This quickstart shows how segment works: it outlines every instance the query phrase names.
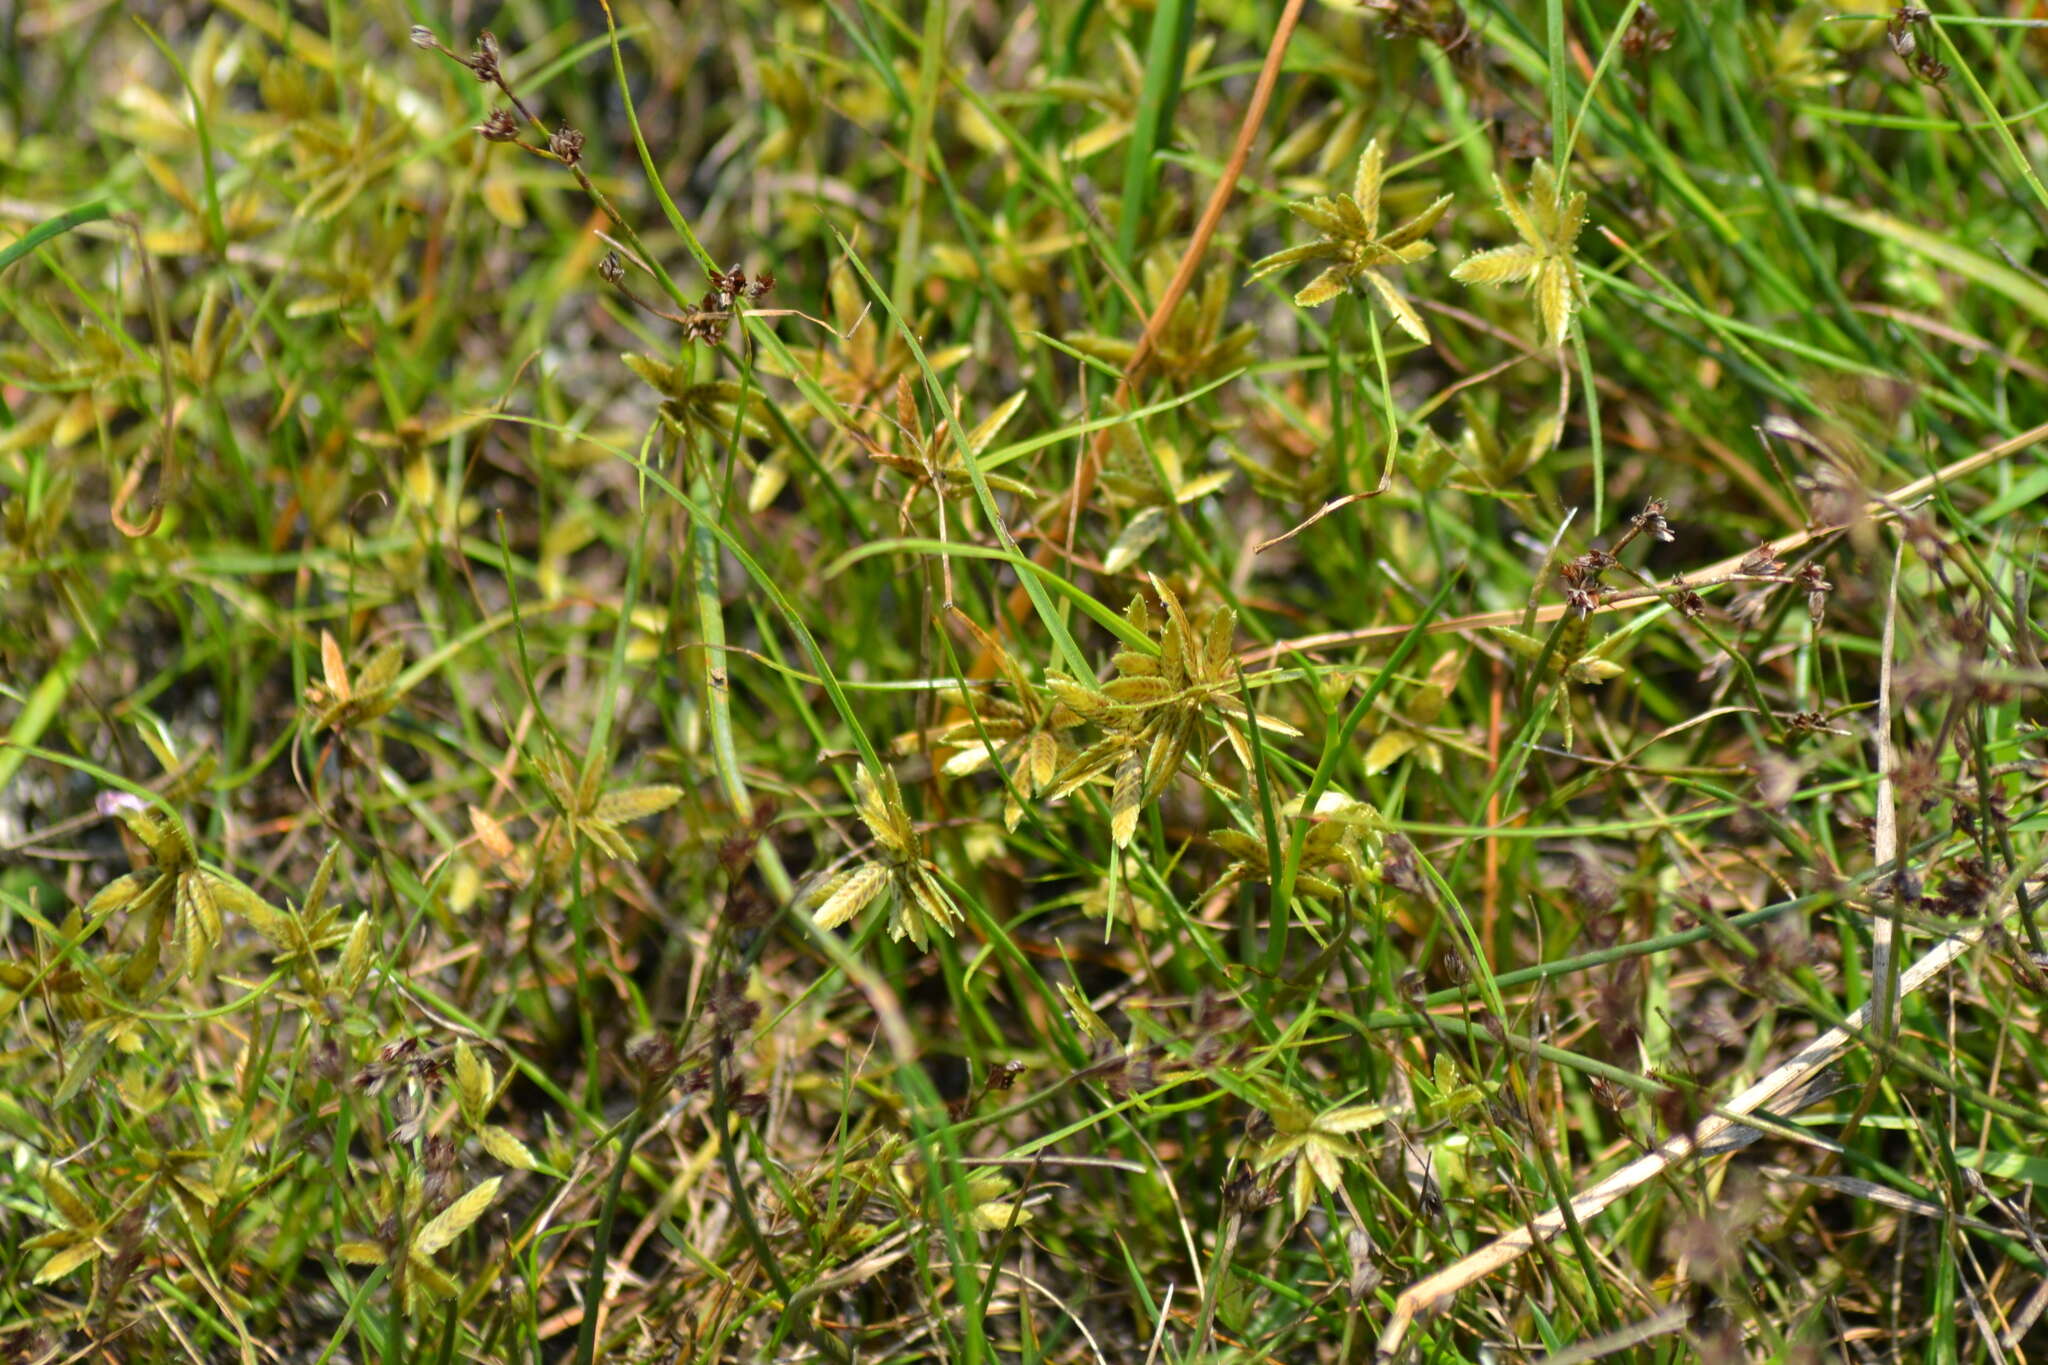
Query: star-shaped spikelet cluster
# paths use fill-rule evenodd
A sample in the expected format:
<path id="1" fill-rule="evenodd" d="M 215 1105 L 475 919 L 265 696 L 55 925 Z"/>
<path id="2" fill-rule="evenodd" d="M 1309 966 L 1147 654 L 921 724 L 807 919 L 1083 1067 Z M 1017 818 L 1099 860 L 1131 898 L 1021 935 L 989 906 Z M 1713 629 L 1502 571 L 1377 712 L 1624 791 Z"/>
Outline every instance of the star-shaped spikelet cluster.
<path id="1" fill-rule="evenodd" d="M 1428 343 L 1428 331 L 1419 314 L 1380 272 L 1387 266 L 1411 264 L 1432 254 L 1436 247 L 1425 237 L 1450 205 L 1451 195 L 1442 196 L 1410 220 L 1382 235 L 1380 228 L 1385 155 L 1376 139 L 1368 144 L 1360 159 L 1352 191 L 1288 204 L 1289 210 L 1318 230 L 1321 240 L 1281 250 L 1253 264 L 1252 281 L 1299 264 L 1324 263 L 1326 268 L 1294 296 L 1297 306 L 1317 306 L 1360 284 L 1370 285 L 1399 326 L 1418 342 Z"/>
<path id="2" fill-rule="evenodd" d="M 1582 191 L 1564 194 L 1549 163 L 1540 160 L 1533 167 L 1526 206 L 1496 177 L 1496 186 L 1502 207 L 1522 241 L 1476 254 L 1459 263 L 1451 277 L 1463 283 L 1494 285 L 1527 282 L 1535 299 L 1546 345 L 1555 347 L 1563 341 L 1581 292 L 1574 246 L 1585 225 L 1587 197 Z"/>

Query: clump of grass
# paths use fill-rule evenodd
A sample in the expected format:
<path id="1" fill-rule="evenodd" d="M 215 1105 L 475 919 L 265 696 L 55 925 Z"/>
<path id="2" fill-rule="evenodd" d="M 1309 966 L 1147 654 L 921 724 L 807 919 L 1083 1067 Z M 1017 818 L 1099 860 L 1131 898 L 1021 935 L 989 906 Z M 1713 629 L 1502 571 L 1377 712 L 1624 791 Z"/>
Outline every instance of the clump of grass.
<path id="1" fill-rule="evenodd" d="M 2021 1357 L 2040 1346 L 2044 838 L 2042 329 L 2031 29 L 1901 7 L 1864 19 L 1750 6 L 1374 3 L 1361 12 L 1056 5 L 1025 12 L 735 4 L 711 15 L 529 3 L 476 30 L 467 11 L 291 11 L 232 1 L 151 13 L 22 6 L 0 51 L 0 294 L 0 1005 L 0 1343 L 22 1359 L 1290 1359 Z"/>

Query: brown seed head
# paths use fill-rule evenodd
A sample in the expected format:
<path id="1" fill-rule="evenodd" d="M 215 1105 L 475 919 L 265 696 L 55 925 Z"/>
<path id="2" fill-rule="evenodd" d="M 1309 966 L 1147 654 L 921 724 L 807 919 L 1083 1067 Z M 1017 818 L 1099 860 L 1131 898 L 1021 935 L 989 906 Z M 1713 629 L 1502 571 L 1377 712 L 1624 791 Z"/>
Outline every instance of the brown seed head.
<path id="1" fill-rule="evenodd" d="M 761 1013 L 760 1005 L 746 996 L 746 982 L 744 977 L 734 973 L 727 975 L 711 993 L 710 1002 L 717 1030 L 721 1035 L 729 1036 L 743 1032 L 752 1026 Z"/>
<path id="2" fill-rule="evenodd" d="M 1743 559 L 1738 571 L 1745 576 L 1776 576 L 1784 573 L 1784 564 L 1777 559 L 1774 546 L 1767 542 L 1760 545 Z"/>
<path id="3" fill-rule="evenodd" d="M 1262 1211 L 1278 1200 L 1279 1194 L 1276 1186 L 1261 1181 L 1257 1174 L 1248 1167 L 1240 1166 L 1227 1181 L 1223 1190 L 1223 1201 L 1228 1211 L 1241 1217 Z"/>
<path id="4" fill-rule="evenodd" d="M 1636 1091 L 1606 1078 L 1595 1076 L 1590 1083 L 1591 1094 L 1601 1106 L 1616 1114 L 1623 1114 L 1633 1109 L 1637 1101 Z"/>
<path id="5" fill-rule="evenodd" d="M 1673 44 L 1675 31 L 1661 25 L 1655 8 L 1647 3 L 1638 7 L 1622 39 L 1623 52 L 1628 59 L 1639 61 L 1652 54 L 1666 50 Z"/>
<path id="6" fill-rule="evenodd" d="M 1640 531 L 1660 541 L 1671 542 L 1675 538 L 1665 518 L 1666 504 L 1662 498 L 1650 498 L 1644 510 L 1632 519 L 1633 525 Z"/>
<path id="7" fill-rule="evenodd" d="M 625 1055 L 627 1061 L 640 1075 L 643 1082 L 649 1085 L 665 1084 L 680 1063 L 680 1055 L 673 1040 L 665 1032 L 638 1037 L 628 1044 Z"/>
<path id="8" fill-rule="evenodd" d="M 519 124 L 510 110 L 496 107 L 476 129 L 485 140 L 500 143 L 517 141 L 519 137 Z"/>
<path id="9" fill-rule="evenodd" d="M 479 34 L 476 45 L 468 64 L 478 80 L 485 83 L 496 83 L 501 77 L 499 61 L 500 53 L 497 40 L 488 30 Z"/>
<path id="10" fill-rule="evenodd" d="M 1797 579 L 1800 588 L 1806 593 L 1810 618 L 1816 626 L 1824 619 L 1828 595 L 1835 586 L 1825 578 L 1824 572 L 1818 563 L 1809 563 L 1800 570 Z"/>

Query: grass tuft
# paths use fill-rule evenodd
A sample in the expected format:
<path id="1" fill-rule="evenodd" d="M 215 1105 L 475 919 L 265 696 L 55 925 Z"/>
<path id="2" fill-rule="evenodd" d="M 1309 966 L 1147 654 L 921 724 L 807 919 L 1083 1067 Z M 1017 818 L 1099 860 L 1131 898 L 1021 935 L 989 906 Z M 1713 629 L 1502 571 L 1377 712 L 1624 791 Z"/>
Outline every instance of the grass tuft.
<path id="1" fill-rule="evenodd" d="M 2048 1351 L 2048 1162 L 2048 627 L 2044 11 L 1580 0 L 976 5 L 765 4 L 459 7 L 25 3 L 0 18 L 0 1356 L 13 1360 L 755 1361 L 2020 1360 Z"/>

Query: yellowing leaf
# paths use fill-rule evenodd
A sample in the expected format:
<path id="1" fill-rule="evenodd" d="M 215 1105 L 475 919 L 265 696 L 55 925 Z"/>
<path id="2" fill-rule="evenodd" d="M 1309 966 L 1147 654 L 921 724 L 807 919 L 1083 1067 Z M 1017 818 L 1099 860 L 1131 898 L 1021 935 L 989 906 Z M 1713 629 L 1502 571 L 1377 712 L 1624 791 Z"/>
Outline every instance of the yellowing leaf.
<path id="1" fill-rule="evenodd" d="M 1308 1141 L 1301 1145 L 1301 1158 L 1312 1171 L 1317 1181 L 1326 1189 L 1335 1190 L 1342 1182 L 1342 1173 L 1340 1151 L 1332 1144 L 1312 1134 Z"/>
<path id="2" fill-rule="evenodd" d="M 1042 790 L 1050 784 L 1057 770 L 1059 751 L 1059 744 L 1051 734 L 1041 731 L 1029 737 L 1025 768 L 1034 786 Z"/>
<path id="3" fill-rule="evenodd" d="M 415 1256 L 429 1257 L 451 1243 L 472 1225 L 488 1209 L 501 1183 L 501 1177 L 492 1177 L 480 1183 L 449 1205 L 423 1227 L 414 1238 L 411 1250 Z"/>
<path id="4" fill-rule="evenodd" d="M 1095 688 L 1055 671 L 1047 671 L 1046 683 L 1059 702 L 1084 720 L 1099 720 L 1108 710 L 1107 699 Z"/>
<path id="5" fill-rule="evenodd" d="M 1553 265 L 1545 269 L 1538 278 L 1536 289 L 1539 316 L 1543 324 L 1546 342 L 1554 347 L 1564 339 L 1574 307 L 1571 278 L 1569 272 Z"/>
<path id="6" fill-rule="evenodd" d="M 1063 981 L 1055 983 L 1055 988 L 1083 1036 L 1091 1042 L 1113 1042 L 1115 1037 L 1107 1025 L 1079 992 L 1069 984 Z"/>
<path id="7" fill-rule="evenodd" d="M 80 1043 L 72 1052 L 64 1079 L 48 1100 L 54 1108 L 61 1109 L 70 1103 L 97 1074 L 104 1061 L 112 1030 L 118 1025 L 118 1018 L 110 1017 L 92 1021 Z"/>
<path id="8" fill-rule="evenodd" d="M 459 1102 L 464 1116 L 474 1123 L 480 1120 L 491 1100 L 494 1087 L 492 1069 L 465 1040 L 455 1044 L 454 1071 Z"/>
<path id="9" fill-rule="evenodd" d="M 1029 1210 L 1008 1201 L 993 1201 L 977 1205 L 971 1217 L 978 1228 L 989 1231 L 1001 1231 L 1030 1221 L 1032 1216 Z"/>
<path id="10" fill-rule="evenodd" d="M 652 785 L 607 793 L 599 799 L 593 812 L 594 818 L 608 824 L 626 823 L 658 813 L 675 804 L 683 794 L 681 787 L 670 785 Z"/>
<path id="11" fill-rule="evenodd" d="M 1563 341 L 1578 297 L 1578 270 L 1575 257 L 1576 241 L 1585 224 L 1586 195 L 1564 192 L 1552 167 L 1540 160 L 1532 169 L 1527 206 L 1496 178 L 1501 208 L 1515 227 L 1521 243 L 1472 256 L 1452 271 L 1453 278 L 1467 283 L 1498 284 L 1531 280 L 1546 343 L 1554 347 Z"/>
<path id="12" fill-rule="evenodd" d="M 916 852 L 916 840 L 906 812 L 902 811 L 900 793 L 893 775 L 885 769 L 879 780 L 862 765 L 857 768 L 855 776 L 856 803 L 861 819 L 884 850 L 899 859 L 913 857 Z"/>
<path id="13" fill-rule="evenodd" d="M 1272 1123 L 1278 1136 L 1282 1138 L 1306 1133 L 1314 1116 L 1290 1088 L 1271 1077 L 1253 1074 L 1245 1078 L 1255 1102 Z M 1269 1154 L 1277 1144 L 1269 1142 L 1264 1150 Z M 1261 1158 L 1262 1163 L 1279 1158 L 1268 1155 Z"/>
<path id="14" fill-rule="evenodd" d="M 1285 721 L 1261 711 L 1252 718 L 1260 730 L 1286 738 L 1301 738 L 1303 733 L 1300 729 Z"/>
<path id="15" fill-rule="evenodd" d="M 485 177 L 480 187 L 480 194 L 485 206 L 496 220 L 508 229 L 519 229 L 525 225 L 527 217 L 523 196 L 517 181 L 509 175 L 493 174 Z"/>
<path id="16" fill-rule="evenodd" d="M 1368 144 L 1360 158 L 1355 172 L 1352 198 L 1369 234 L 1376 231 L 1379 223 L 1381 190 L 1384 173 L 1384 151 L 1375 137 Z"/>
<path id="17" fill-rule="evenodd" d="M 1316 1119 L 1314 1127 L 1321 1132 L 1335 1134 L 1347 1134 L 1378 1126 L 1390 1116 L 1385 1106 L 1374 1104 L 1345 1106 L 1325 1112 Z"/>
<path id="18" fill-rule="evenodd" d="M 1222 723 L 1226 739 L 1239 765 L 1247 772 L 1255 771 L 1257 760 L 1245 732 L 1235 720 L 1226 720 Z"/>
<path id="19" fill-rule="evenodd" d="M 942 766 L 942 770 L 946 775 L 957 777 L 970 775 L 984 768 L 995 756 L 995 751 L 977 739 L 972 739 L 967 747 L 949 756 Z"/>
<path id="20" fill-rule="evenodd" d="M 1430 339 L 1427 327 L 1420 316 L 1379 272 L 1368 272 L 1366 276 L 1398 325 L 1416 341 L 1426 345 Z"/>
<path id="21" fill-rule="evenodd" d="M 93 1240 L 88 1238 L 74 1243 L 53 1255 L 34 1275 L 33 1283 L 40 1284 L 50 1283 L 67 1275 L 101 1255 L 101 1247 Z"/>
<path id="22" fill-rule="evenodd" d="M 1293 300 L 1297 306 L 1314 307 L 1337 297 L 1346 291 L 1349 273 L 1346 267 L 1333 267 L 1327 269 L 1296 293 Z"/>
<path id="23" fill-rule="evenodd" d="M 899 940 L 907 935 L 921 949 L 928 947 L 928 929 L 935 926 L 950 937 L 953 931 L 951 922 L 960 915 L 933 878 L 921 867 L 907 877 L 906 894 L 899 898 L 889 929 L 892 939 Z"/>
<path id="24" fill-rule="evenodd" d="M 406 654 L 402 646 L 394 644 L 380 648 L 360 670 L 355 683 L 358 694 L 367 696 L 383 692 L 394 682 L 402 670 Z"/>
<path id="25" fill-rule="evenodd" d="M 758 515 L 773 504 L 788 482 L 790 471 L 785 454 L 779 450 L 757 466 L 748 491 L 746 506 L 749 514 Z"/>
<path id="26" fill-rule="evenodd" d="M 832 929 L 849 921 L 869 905 L 885 888 L 889 879 L 888 869 L 880 863 L 868 863 L 842 873 L 829 880 L 820 891 L 818 904 L 813 913 L 814 922 L 822 929 Z"/>
<path id="27" fill-rule="evenodd" d="M 1428 725 L 1435 722 L 1454 687 L 1465 662 L 1465 656 L 1461 651 L 1452 650 L 1439 657 L 1432 665 L 1426 680 L 1409 703 L 1405 713 L 1418 724 Z"/>
<path id="28" fill-rule="evenodd" d="M 1112 679 L 1102 687 L 1101 694 L 1120 704 L 1134 706 L 1153 705 L 1167 700 L 1174 696 L 1177 690 L 1163 678 L 1157 676 L 1137 675 Z"/>
<path id="29" fill-rule="evenodd" d="M 325 685 L 332 701 L 345 703 L 352 695 L 345 660 L 341 648 L 331 633 L 323 630 L 319 641 Z"/>
<path id="30" fill-rule="evenodd" d="M 155 182 L 189 214 L 196 217 L 202 212 L 199 205 L 176 171 L 170 165 L 154 154 L 144 152 L 139 155 L 140 162 Z"/>
<path id="31" fill-rule="evenodd" d="M 45 1167 L 39 1182 L 43 1193 L 70 1228 L 83 1229 L 95 1226 L 97 1221 L 91 1208 L 53 1167 Z"/>
<path id="32" fill-rule="evenodd" d="M 1070 162 L 1084 160 L 1114 145 L 1128 135 L 1131 129 L 1130 121 L 1121 119 L 1111 119 L 1082 134 L 1061 151 L 1061 160 Z"/>
<path id="33" fill-rule="evenodd" d="M 1111 830 L 1114 843 L 1119 848 L 1126 848 L 1134 835 L 1141 809 L 1144 766 L 1136 755 L 1132 755 L 1119 767 L 1115 779 L 1111 804 Z"/>
<path id="34" fill-rule="evenodd" d="M 453 1279 L 416 1251 L 408 1257 L 409 1281 L 411 1286 L 436 1298 L 445 1300 L 454 1297 L 459 1287 Z"/>
<path id="35" fill-rule="evenodd" d="M 352 995 L 362 985 L 368 974 L 372 944 L 372 934 L 370 916 L 366 913 L 358 917 L 342 954 L 339 973 L 341 991 L 345 995 Z"/>
<path id="36" fill-rule="evenodd" d="M 1120 573 L 1135 563 L 1144 550 L 1157 540 L 1167 526 L 1167 511 L 1162 505 L 1142 508 L 1132 516 L 1111 546 L 1104 559 L 1104 571 L 1112 574 Z"/>
<path id="37" fill-rule="evenodd" d="M 538 1164 L 524 1143 L 507 1129 L 497 1125 L 485 1125 L 478 1133 L 479 1141 L 489 1155 L 504 1164 L 522 1170 L 538 1170 Z"/>
<path id="38" fill-rule="evenodd" d="M 332 292 L 298 299 L 289 304 L 285 311 L 287 318 L 301 319 L 338 311 L 349 303 L 349 297 L 344 293 Z"/>
<path id="39" fill-rule="evenodd" d="M 100 889 L 85 905 L 82 914 L 88 920 L 126 909 L 142 896 L 151 884 L 137 874 L 130 873 L 117 878 Z"/>
<path id="40" fill-rule="evenodd" d="M 1451 278 L 1462 283 L 1491 284 L 1515 283 L 1531 278 L 1542 263 L 1542 258 L 1535 250 L 1523 245 L 1512 245 L 1486 251 L 1467 258 L 1452 270 Z"/>
<path id="41" fill-rule="evenodd" d="M 1313 1200 L 1315 1189 L 1315 1178 L 1310 1161 L 1303 1159 L 1297 1161 L 1293 1169 L 1290 1209 L 1294 1223 L 1303 1221 Z"/>
<path id="42" fill-rule="evenodd" d="M 971 453 L 977 455 L 984 451 L 1021 407 L 1029 394 L 1029 389 L 1020 387 L 1012 396 L 1000 405 L 968 434 L 966 443 Z"/>
<path id="43" fill-rule="evenodd" d="M 178 876 L 176 885 L 177 933 L 184 946 L 184 969 L 188 975 L 197 977 L 203 969 L 208 951 L 219 940 L 221 925 L 218 908 L 205 876 L 197 871 L 189 871 Z"/>
<path id="44" fill-rule="evenodd" d="M 666 364 L 642 355 L 628 353 L 621 357 L 626 366 L 651 387 L 671 398 L 676 397 L 680 390 L 673 368 Z"/>
<path id="45" fill-rule="evenodd" d="M 1441 197 L 1406 223 L 1383 233 L 1380 226 L 1385 165 L 1384 152 L 1375 138 L 1360 156 L 1349 193 L 1323 196 L 1287 204 L 1287 208 L 1318 231 L 1321 241 L 1285 249 L 1254 264 L 1252 279 L 1295 264 L 1326 263 L 1327 268 L 1294 296 L 1296 305 L 1313 308 L 1342 294 L 1362 278 L 1370 281 L 1379 298 L 1402 330 L 1426 345 L 1429 335 L 1419 315 L 1378 272 L 1385 267 L 1415 263 L 1436 250 L 1426 237 L 1448 208 L 1450 196 Z"/>
<path id="46" fill-rule="evenodd" d="M 275 945 L 288 951 L 299 946 L 293 933 L 294 924 L 291 918 L 271 905 L 251 889 L 237 880 L 223 875 L 210 878 L 212 893 L 220 907 L 245 919 Z"/>
<path id="47" fill-rule="evenodd" d="M 1369 748 L 1364 760 L 1364 770 L 1367 776 L 1373 776 L 1385 771 L 1414 748 L 1419 741 L 1418 737 L 1412 732 L 1404 730 L 1392 730 L 1380 734 Z"/>
<path id="48" fill-rule="evenodd" d="M 515 845 L 500 822 L 490 814 L 475 806 L 471 806 L 468 811 L 472 826 L 479 843 L 492 858 L 502 863 L 511 860 L 516 850 Z"/>

